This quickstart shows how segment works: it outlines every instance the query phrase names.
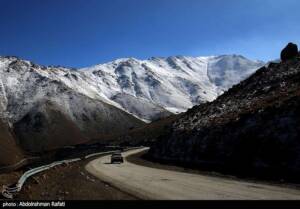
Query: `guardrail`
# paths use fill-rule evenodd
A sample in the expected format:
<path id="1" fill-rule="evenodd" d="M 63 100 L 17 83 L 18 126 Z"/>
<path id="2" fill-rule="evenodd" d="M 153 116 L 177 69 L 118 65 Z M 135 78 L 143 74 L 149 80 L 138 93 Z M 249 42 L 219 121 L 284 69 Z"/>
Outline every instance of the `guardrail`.
<path id="1" fill-rule="evenodd" d="M 26 171 L 19 179 L 15 187 L 9 187 L 4 185 L 2 189 L 2 195 L 7 198 L 9 199 L 13 199 L 14 195 L 21 191 L 22 188 L 26 180 L 30 177 L 36 174 L 54 167 L 59 165 L 66 164 L 79 161 L 85 159 L 86 159 L 97 156 L 98 155 L 106 155 L 111 154 L 115 152 L 115 149 L 114 151 L 100 152 L 87 155 L 85 157 L 59 161 L 54 162 L 50 164 L 42 166 Z M 129 150 L 141 148 L 142 147 L 132 147 L 124 149 L 124 151 L 129 151 Z"/>

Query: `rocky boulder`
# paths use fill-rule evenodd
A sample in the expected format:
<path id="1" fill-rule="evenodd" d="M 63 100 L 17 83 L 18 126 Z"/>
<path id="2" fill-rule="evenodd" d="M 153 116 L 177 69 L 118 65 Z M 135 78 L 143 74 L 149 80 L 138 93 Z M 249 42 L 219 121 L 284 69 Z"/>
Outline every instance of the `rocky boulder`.
<path id="1" fill-rule="evenodd" d="M 298 48 L 296 44 L 292 43 L 288 43 L 288 44 L 281 52 L 281 59 L 283 62 L 293 58 L 297 56 L 298 54 Z"/>

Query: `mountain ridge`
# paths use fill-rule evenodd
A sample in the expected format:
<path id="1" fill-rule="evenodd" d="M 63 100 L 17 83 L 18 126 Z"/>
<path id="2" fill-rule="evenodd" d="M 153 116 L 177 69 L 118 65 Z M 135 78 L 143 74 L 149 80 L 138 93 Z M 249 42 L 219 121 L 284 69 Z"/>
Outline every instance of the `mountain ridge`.
<path id="1" fill-rule="evenodd" d="M 231 85 L 235 84 L 244 79 L 265 63 L 257 61 L 251 61 L 239 55 L 223 55 L 221 56 L 195 57 L 184 56 L 154 57 L 144 60 L 139 60 L 135 58 L 122 58 L 103 64 L 96 65 L 91 67 L 79 69 L 80 71 L 94 75 L 90 75 L 95 81 L 105 87 L 110 85 L 115 87 L 115 93 L 124 92 L 133 96 L 145 98 L 150 101 L 157 104 L 174 113 L 184 112 L 189 108 L 197 104 L 213 100 L 225 90 L 229 88 Z M 166 97 L 171 92 L 177 96 L 176 101 L 162 101 L 155 98 L 155 94 L 151 88 L 145 89 L 149 85 L 148 82 L 152 85 L 149 86 L 160 87 L 164 89 L 156 89 L 161 95 L 161 97 Z M 215 79 L 224 79 L 228 80 L 229 84 L 222 86 L 221 83 L 219 89 L 212 80 Z M 227 71 L 222 76 L 218 71 L 209 76 L 208 64 L 212 64 L 210 70 L 218 67 L 220 71 Z M 223 61 L 225 68 L 220 68 L 218 61 Z M 104 89 L 107 98 L 111 98 L 111 92 L 106 93 Z M 97 78 L 97 74 L 101 77 L 105 77 L 106 81 Z M 240 71 L 236 76 L 233 70 L 238 70 Z M 234 79 L 230 80 L 231 75 L 235 75 Z M 214 63 L 207 63 L 210 61 L 214 61 Z M 229 77 L 226 73 L 231 73 Z M 203 92 L 198 91 L 202 88 Z M 135 81 L 138 76 L 138 82 Z M 167 77 L 169 79 L 162 79 Z"/>
<path id="2" fill-rule="evenodd" d="M 30 67 L 31 71 L 35 72 L 40 76 L 52 79 L 55 82 L 61 82 L 68 87 L 73 89 L 94 99 L 98 99 L 129 113 L 138 118 L 147 122 L 157 119 L 157 114 L 151 115 L 151 111 L 147 114 L 141 117 L 141 112 L 128 111 L 125 104 L 129 102 L 131 104 L 136 103 L 131 100 L 121 101 L 119 96 L 118 101 L 114 101 L 117 95 L 123 95 L 131 97 L 135 97 L 134 100 L 147 100 L 149 104 L 156 105 L 155 109 L 159 109 L 162 115 L 169 114 L 169 112 L 175 113 L 184 112 L 189 108 L 200 103 L 213 100 L 225 90 L 232 85 L 242 80 L 251 74 L 264 63 L 257 61 L 251 61 L 240 55 L 224 55 L 220 56 L 197 57 L 179 56 L 172 56 L 165 58 L 152 57 L 146 60 L 140 60 L 133 58 L 123 58 L 91 67 L 76 70 L 63 67 L 44 66 L 35 64 L 29 61 L 19 59 L 15 57 L 2 57 L 2 60 L 9 60 L 13 62 L 22 62 Z M 218 71 L 224 71 L 229 72 L 229 76 L 224 73 L 215 72 L 211 75 L 208 75 L 207 67 L 205 62 L 209 59 L 219 59 L 224 57 L 230 60 L 228 65 Z M 230 61 L 231 57 L 234 59 L 243 59 L 247 65 L 250 63 L 254 66 L 241 69 L 237 78 L 231 79 L 232 75 L 237 74 L 233 71 L 240 68 L 238 66 L 234 66 L 235 62 L 239 64 L 239 60 Z M 227 84 L 218 88 L 212 80 L 218 80 L 220 84 L 220 79 L 228 80 Z M 159 90 L 162 95 L 157 95 L 155 87 L 164 88 Z M 112 66 L 116 66 L 118 71 L 111 73 Z M 131 75 L 126 75 L 126 68 L 132 70 Z M 209 68 L 220 68 L 218 65 Z M 163 80 L 162 77 L 169 77 Z M 198 91 L 202 88 L 203 92 Z M 162 98 L 166 101 L 161 102 Z M 175 96 L 178 98 L 171 99 Z M 163 69 L 168 67 L 168 70 Z M 154 108 L 150 107 L 150 110 Z"/>

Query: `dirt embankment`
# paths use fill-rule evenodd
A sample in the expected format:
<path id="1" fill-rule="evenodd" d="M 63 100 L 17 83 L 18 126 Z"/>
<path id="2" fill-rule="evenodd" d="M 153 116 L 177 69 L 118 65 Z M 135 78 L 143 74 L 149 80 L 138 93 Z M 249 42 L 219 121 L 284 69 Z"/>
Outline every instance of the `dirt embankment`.
<path id="1" fill-rule="evenodd" d="M 85 161 L 82 161 L 65 165 L 58 166 L 46 171 L 31 177 L 25 184 L 22 190 L 16 199 L 27 200 L 51 200 L 55 199 L 60 200 L 133 200 L 137 198 L 124 192 L 92 176 L 85 171 L 84 167 L 88 160 Z M 17 173 L 3 174 L 0 175 L 0 185 L 4 184 L 15 183 L 21 174 L 21 172 L 15 172 Z"/>
<path id="2" fill-rule="evenodd" d="M 2 185 L 9 185 L 14 183 L 18 181 L 18 180 L 21 176 L 23 172 L 21 171 L 15 171 L 13 172 L 0 174 L 0 189 L 2 189 Z M 0 197 L 1 199 L 1 194 Z"/>

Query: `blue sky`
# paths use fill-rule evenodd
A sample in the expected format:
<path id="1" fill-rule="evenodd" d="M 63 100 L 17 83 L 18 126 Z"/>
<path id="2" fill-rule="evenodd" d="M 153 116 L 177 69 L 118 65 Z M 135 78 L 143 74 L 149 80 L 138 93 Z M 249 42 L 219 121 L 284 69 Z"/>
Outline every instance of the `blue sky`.
<path id="1" fill-rule="evenodd" d="M 143 59 L 153 56 L 164 56 L 179 55 L 198 56 L 228 54 L 241 54 L 252 59 L 269 60 L 278 57 L 281 49 L 287 42 L 292 41 L 300 45 L 300 0 L 160 0 L 0 0 L 0 55 L 13 55 L 45 65 L 62 65 L 72 67 L 83 67 L 104 62 L 123 57 L 135 57 Z"/>

